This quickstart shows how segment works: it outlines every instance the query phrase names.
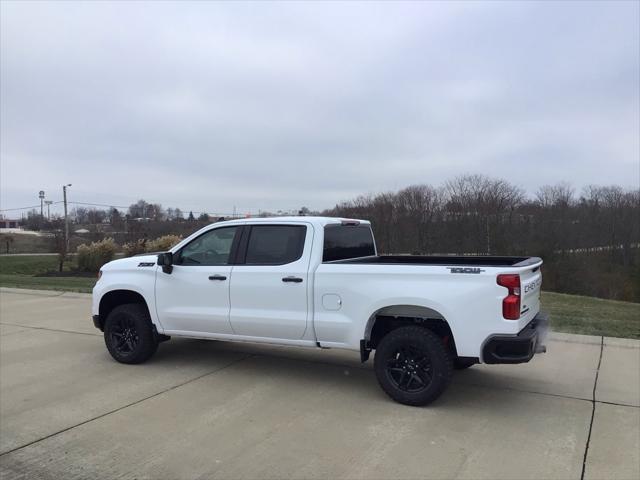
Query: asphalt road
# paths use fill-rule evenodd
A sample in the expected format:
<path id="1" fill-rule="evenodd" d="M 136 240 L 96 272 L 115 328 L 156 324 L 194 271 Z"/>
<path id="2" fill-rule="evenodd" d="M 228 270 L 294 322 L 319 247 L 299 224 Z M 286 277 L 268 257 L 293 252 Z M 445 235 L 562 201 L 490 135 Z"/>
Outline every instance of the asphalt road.
<path id="1" fill-rule="evenodd" d="M 448 478 L 491 479 L 544 478 L 563 479 L 640 478 L 640 341 L 558 334 L 552 335 L 547 354 L 538 356 L 530 364 L 511 366 L 477 366 L 457 374 L 449 390 L 431 407 L 415 408 L 392 403 L 378 387 L 370 363 L 361 365 L 356 353 L 176 339 L 161 345 L 157 355 L 146 365 L 124 366 L 112 361 L 90 319 L 90 300 L 87 295 L 1 289 L 0 294 L 0 477 L 7 480 L 17 478 L 370 478 Z"/>

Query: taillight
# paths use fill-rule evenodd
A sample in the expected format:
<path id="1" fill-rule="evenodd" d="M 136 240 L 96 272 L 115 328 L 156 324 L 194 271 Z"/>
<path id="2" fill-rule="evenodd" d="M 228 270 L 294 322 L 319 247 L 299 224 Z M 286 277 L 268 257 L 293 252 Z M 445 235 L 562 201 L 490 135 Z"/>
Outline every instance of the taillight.
<path id="1" fill-rule="evenodd" d="M 498 285 L 508 288 L 508 295 L 503 300 L 502 308 L 503 312 L 503 318 L 511 320 L 518 320 L 520 316 L 521 303 L 520 290 L 521 285 L 520 280 L 520 276 L 516 274 L 501 274 L 503 275 L 498 275 L 497 280 Z"/>

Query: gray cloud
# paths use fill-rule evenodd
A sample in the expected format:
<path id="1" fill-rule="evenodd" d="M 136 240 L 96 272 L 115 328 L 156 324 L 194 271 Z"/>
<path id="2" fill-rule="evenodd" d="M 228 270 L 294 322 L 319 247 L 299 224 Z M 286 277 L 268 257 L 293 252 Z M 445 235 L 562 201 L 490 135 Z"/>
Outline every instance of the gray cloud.
<path id="1" fill-rule="evenodd" d="M 640 39 L 637 2 L 266 3 L 1 2 L 1 141 L 2 208 L 32 204 L 40 188 L 57 200 L 61 183 L 73 182 L 72 197 L 79 201 L 126 204 L 142 198 L 185 209 L 216 211 L 294 208 L 304 205 L 319 209 L 362 193 L 399 188 L 415 182 L 437 183 L 463 172 L 477 172 L 504 177 L 531 191 L 542 184 L 568 180 L 578 187 L 591 183 L 638 185 L 640 155 L 639 124 Z"/>

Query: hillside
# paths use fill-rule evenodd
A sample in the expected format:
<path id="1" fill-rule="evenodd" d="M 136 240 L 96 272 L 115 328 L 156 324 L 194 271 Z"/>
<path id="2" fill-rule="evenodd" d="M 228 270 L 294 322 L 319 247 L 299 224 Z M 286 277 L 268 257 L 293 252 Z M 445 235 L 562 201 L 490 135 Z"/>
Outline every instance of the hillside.
<path id="1" fill-rule="evenodd" d="M 542 292 L 542 308 L 549 313 L 552 330 L 560 332 L 640 339 L 640 304 L 636 303 L 608 300 L 590 297 L 549 292 Z"/>

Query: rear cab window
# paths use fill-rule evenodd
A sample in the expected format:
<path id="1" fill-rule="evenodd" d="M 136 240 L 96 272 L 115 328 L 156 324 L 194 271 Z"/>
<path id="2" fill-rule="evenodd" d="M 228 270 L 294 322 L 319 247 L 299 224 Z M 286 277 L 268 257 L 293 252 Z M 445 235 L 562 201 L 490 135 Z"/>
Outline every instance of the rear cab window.
<path id="1" fill-rule="evenodd" d="M 376 255 L 375 243 L 370 225 L 351 225 L 337 224 L 335 225 L 327 225 L 324 230 L 323 262 L 328 262 Z"/>

